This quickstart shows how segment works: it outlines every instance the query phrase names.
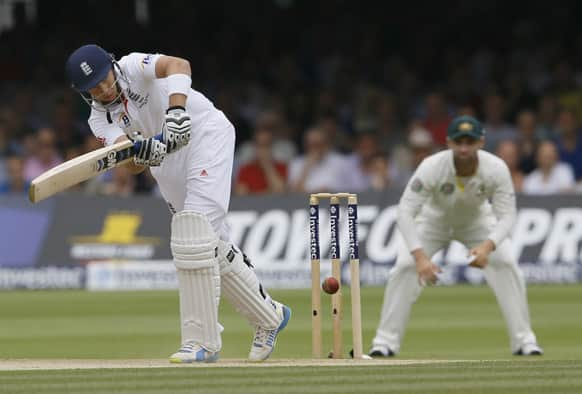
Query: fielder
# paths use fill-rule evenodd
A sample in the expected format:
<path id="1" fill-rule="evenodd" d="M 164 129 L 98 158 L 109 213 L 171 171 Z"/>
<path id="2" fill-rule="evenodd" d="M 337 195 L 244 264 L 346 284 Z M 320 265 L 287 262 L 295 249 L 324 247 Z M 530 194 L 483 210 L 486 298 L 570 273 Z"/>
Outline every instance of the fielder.
<path id="1" fill-rule="evenodd" d="M 444 248 L 454 239 L 462 243 L 470 250 L 470 266 L 482 269 L 487 282 L 494 292 L 506 322 L 510 339 L 512 352 L 517 355 L 540 355 L 544 352 L 538 345 L 530 324 L 524 279 L 511 250 L 509 235 L 516 213 L 516 204 L 512 182 L 508 168 L 501 159 L 482 150 L 485 133 L 479 121 L 469 116 L 460 116 L 453 120 L 448 129 L 448 150 L 431 155 L 422 162 L 408 184 L 399 203 L 397 223 L 405 242 L 400 249 L 396 263 L 390 274 L 379 324 L 370 352 L 370 356 L 381 357 L 393 356 L 398 353 L 412 305 L 420 295 L 423 285 L 436 283 L 440 268 L 429 260 L 438 251 Z"/>
<path id="2" fill-rule="evenodd" d="M 106 145 L 127 139 L 142 140 L 141 149 L 128 165 L 133 173 L 141 172 L 148 166 L 173 214 L 171 226 L 171 249 L 178 275 L 182 344 L 178 351 L 169 357 L 173 363 L 212 362 L 217 361 L 221 345 L 221 327 L 218 321 L 218 308 L 221 291 L 233 305 L 256 329 L 249 356 L 252 361 L 266 360 L 273 350 L 278 333 L 287 325 L 292 311 L 288 307 L 271 299 L 259 282 L 249 260 L 230 240 L 226 219 L 230 198 L 235 136 L 234 126 L 206 97 L 191 88 L 190 63 L 184 59 L 156 54 L 132 53 L 118 60 L 97 45 L 85 45 L 72 52 L 66 64 L 66 73 L 72 85 L 92 108 L 88 122 L 95 136 Z"/>

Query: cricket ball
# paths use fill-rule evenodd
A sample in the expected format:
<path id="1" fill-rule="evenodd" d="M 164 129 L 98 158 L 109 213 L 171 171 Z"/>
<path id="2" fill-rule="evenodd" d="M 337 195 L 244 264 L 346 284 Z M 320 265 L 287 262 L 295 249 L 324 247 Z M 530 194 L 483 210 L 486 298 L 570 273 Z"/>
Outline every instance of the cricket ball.
<path id="1" fill-rule="evenodd" d="M 340 285 L 338 281 L 338 280 L 333 277 L 329 277 L 324 280 L 322 284 L 322 288 L 326 293 L 331 294 L 335 294 L 339 289 Z"/>

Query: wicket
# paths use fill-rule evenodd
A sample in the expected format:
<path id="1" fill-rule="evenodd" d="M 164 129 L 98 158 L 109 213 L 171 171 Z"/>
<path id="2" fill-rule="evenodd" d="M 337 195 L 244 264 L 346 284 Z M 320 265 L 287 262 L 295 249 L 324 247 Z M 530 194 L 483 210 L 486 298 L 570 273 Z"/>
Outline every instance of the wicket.
<path id="1" fill-rule="evenodd" d="M 319 237 L 319 199 L 330 199 L 330 221 L 331 233 L 330 254 L 332 269 L 332 275 L 340 284 L 340 288 L 332 297 L 333 349 L 332 358 L 342 358 L 342 313 L 341 258 L 339 237 L 340 205 L 340 199 L 347 198 L 349 245 L 349 257 L 351 284 L 353 358 L 363 358 L 360 290 L 358 240 L 357 233 L 357 216 L 358 200 L 356 194 L 346 193 L 317 193 L 310 195 L 310 249 L 312 284 L 312 353 L 314 358 L 322 358 L 321 296 L 320 262 L 321 256 Z"/>

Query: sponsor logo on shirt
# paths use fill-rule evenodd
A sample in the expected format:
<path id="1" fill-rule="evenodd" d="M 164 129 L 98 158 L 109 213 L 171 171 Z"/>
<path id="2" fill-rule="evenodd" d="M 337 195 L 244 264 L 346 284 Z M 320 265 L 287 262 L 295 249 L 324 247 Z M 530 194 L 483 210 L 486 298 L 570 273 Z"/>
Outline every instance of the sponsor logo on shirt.
<path id="1" fill-rule="evenodd" d="M 122 112 L 119 117 L 119 123 L 123 123 L 124 127 L 125 128 L 129 127 L 131 122 L 129 117 L 126 113 Z"/>
<path id="2" fill-rule="evenodd" d="M 149 65 L 152 59 L 152 55 L 150 53 L 143 58 L 141 64 L 142 62 L 142 68 L 145 65 Z"/>
<path id="3" fill-rule="evenodd" d="M 149 94 L 143 96 L 140 94 L 135 92 L 128 88 L 127 91 L 127 97 L 131 100 L 136 103 L 136 104 L 140 109 L 148 103 L 149 98 Z"/>

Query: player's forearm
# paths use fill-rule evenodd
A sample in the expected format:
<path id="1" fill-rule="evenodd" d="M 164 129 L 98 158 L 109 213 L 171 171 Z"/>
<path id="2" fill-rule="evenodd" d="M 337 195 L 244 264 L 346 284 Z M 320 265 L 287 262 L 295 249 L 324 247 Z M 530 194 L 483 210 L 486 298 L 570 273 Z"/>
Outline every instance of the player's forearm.
<path id="1" fill-rule="evenodd" d="M 506 193 L 500 193 L 493 197 L 493 211 L 498 221 L 495 227 L 488 236 L 488 239 L 492 241 L 496 247 L 509 235 L 515 221 L 516 215 L 516 203 L 514 194 Z"/>
<path id="2" fill-rule="evenodd" d="M 507 216 L 500 218 L 495 227 L 493 231 L 488 235 L 488 239 L 493 242 L 496 248 L 505 238 L 507 238 L 510 232 L 514 222 L 515 216 L 515 212 L 512 213 L 508 213 Z"/>
<path id="3" fill-rule="evenodd" d="M 168 106 L 173 107 L 177 106 L 185 108 L 188 94 L 191 84 L 191 69 L 189 61 L 181 58 L 168 56 L 162 56 L 156 63 L 156 78 L 166 78 L 168 83 L 168 89 L 169 99 Z"/>
<path id="4" fill-rule="evenodd" d="M 411 253 L 417 263 L 424 260 L 429 260 L 429 258 L 421 247 L 412 251 Z"/>
<path id="5" fill-rule="evenodd" d="M 416 250 L 422 249 L 422 245 L 416 229 L 416 224 L 413 215 L 406 209 L 399 205 L 397 217 L 397 224 L 400 231 L 407 245 L 409 250 L 412 252 Z"/>

